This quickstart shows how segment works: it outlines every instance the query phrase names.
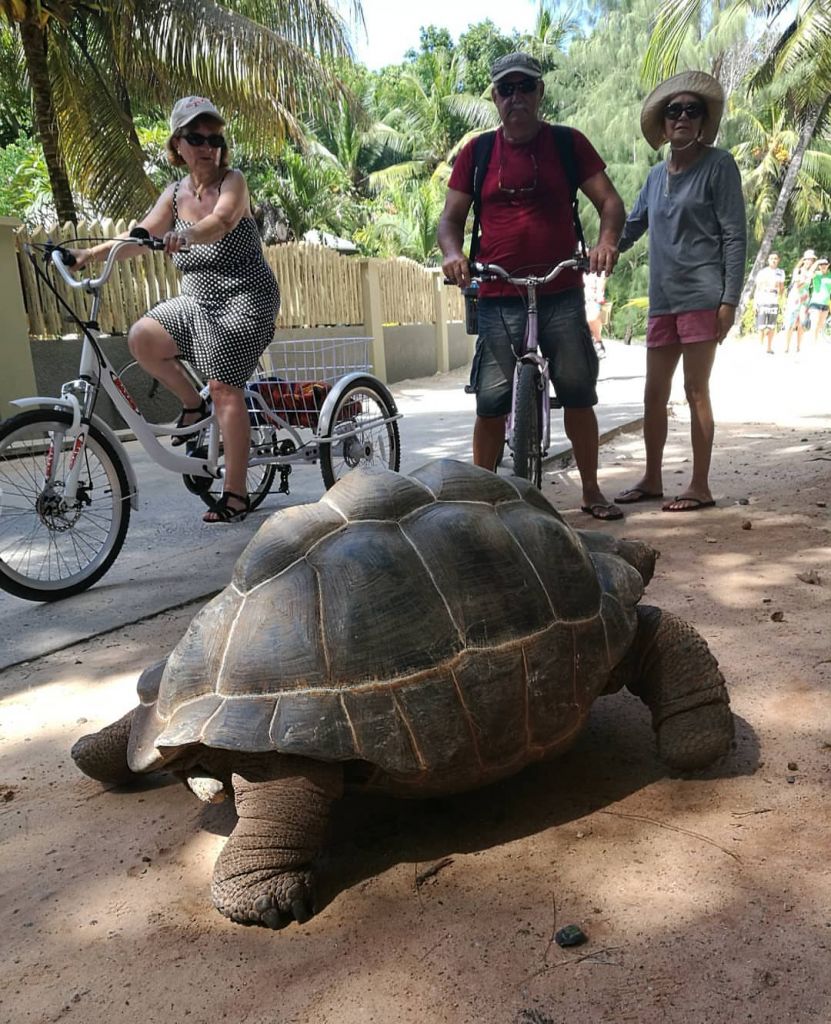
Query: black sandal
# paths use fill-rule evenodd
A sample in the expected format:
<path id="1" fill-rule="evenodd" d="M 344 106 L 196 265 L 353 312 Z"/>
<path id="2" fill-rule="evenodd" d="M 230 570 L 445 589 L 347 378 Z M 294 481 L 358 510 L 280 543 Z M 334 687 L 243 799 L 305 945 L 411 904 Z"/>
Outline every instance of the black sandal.
<path id="1" fill-rule="evenodd" d="M 221 523 L 227 523 L 244 520 L 250 510 L 250 498 L 246 495 L 241 495 L 233 492 L 225 491 L 222 496 L 203 516 L 203 522 L 210 524 Z M 233 498 L 245 503 L 242 508 L 231 508 L 228 504 L 228 498 Z M 212 516 L 216 518 L 208 518 Z"/>
<path id="2" fill-rule="evenodd" d="M 175 425 L 177 429 L 197 424 L 208 415 L 208 410 L 206 400 L 202 398 L 198 407 L 192 408 L 183 407 Z M 194 430 L 187 434 L 173 436 L 171 442 L 171 447 L 177 447 L 186 443 L 199 430 Z M 199 414 L 198 418 L 191 424 L 185 424 L 184 419 L 186 415 L 197 414 Z"/>

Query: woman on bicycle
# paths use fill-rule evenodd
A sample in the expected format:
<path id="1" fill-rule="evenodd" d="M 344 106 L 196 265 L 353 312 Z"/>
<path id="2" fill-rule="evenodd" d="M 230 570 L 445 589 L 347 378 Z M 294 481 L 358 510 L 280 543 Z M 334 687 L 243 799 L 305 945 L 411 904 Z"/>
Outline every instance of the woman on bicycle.
<path id="1" fill-rule="evenodd" d="M 225 523 L 244 519 L 249 508 L 246 480 L 250 441 L 250 422 L 242 390 L 272 338 L 280 301 L 278 284 L 264 257 L 261 242 L 251 213 L 249 193 L 244 176 L 229 166 L 224 120 L 209 98 L 191 96 L 178 100 L 171 113 L 167 153 L 170 164 L 188 169 L 185 177 L 167 187 L 139 226 L 160 237 L 182 276 L 181 295 L 157 304 L 132 326 L 128 339 L 130 350 L 142 367 L 181 399 L 183 409 L 176 425 L 181 428 L 200 422 L 207 414 L 207 408 L 177 360 L 182 356 L 206 377 L 223 440 L 225 462 L 223 497 L 203 517 L 206 523 Z M 106 242 L 86 250 L 72 250 L 80 267 L 89 261 L 105 257 L 112 243 Z M 126 258 L 144 250 L 124 246 L 117 257 Z M 178 435 L 171 444 L 184 444 L 185 435 Z"/>

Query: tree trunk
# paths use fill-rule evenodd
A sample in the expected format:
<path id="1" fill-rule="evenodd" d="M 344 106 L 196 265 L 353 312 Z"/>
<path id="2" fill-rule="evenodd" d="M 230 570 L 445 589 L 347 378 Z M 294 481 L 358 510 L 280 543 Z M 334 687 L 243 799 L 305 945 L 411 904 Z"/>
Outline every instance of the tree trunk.
<path id="1" fill-rule="evenodd" d="M 18 23 L 33 97 L 35 127 L 43 150 L 59 222 L 77 222 L 77 214 L 62 154 L 47 64 L 47 43 L 46 30 L 38 27 L 33 21 L 27 19 Z"/>
<path id="2" fill-rule="evenodd" d="M 766 265 L 773 243 L 783 224 L 786 208 L 793 192 L 806 150 L 811 141 L 823 108 L 823 105 L 808 109 L 797 145 L 793 153 L 776 203 L 767 226 L 755 260 L 744 286 L 737 315 L 737 323 L 741 322 L 742 315 L 753 292 L 756 277 L 760 269 Z"/>

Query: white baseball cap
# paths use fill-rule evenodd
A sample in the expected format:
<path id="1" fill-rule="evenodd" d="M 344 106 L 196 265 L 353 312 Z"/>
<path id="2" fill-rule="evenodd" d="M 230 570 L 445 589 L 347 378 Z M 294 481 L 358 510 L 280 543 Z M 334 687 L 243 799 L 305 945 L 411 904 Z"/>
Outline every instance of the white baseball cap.
<path id="1" fill-rule="evenodd" d="M 170 116 L 170 131 L 174 133 L 192 121 L 201 116 L 208 116 L 224 125 L 225 121 L 211 100 L 205 97 L 197 96 L 189 96 L 176 101 Z"/>

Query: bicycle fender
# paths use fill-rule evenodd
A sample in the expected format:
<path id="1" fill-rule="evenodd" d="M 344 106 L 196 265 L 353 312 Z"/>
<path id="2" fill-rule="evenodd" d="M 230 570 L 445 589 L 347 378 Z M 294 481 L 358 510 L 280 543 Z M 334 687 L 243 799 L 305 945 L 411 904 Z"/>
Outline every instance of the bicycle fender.
<path id="1" fill-rule="evenodd" d="M 356 381 L 367 380 L 388 405 L 394 418 L 400 418 L 395 401 L 388 387 L 372 374 L 365 372 L 354 372 L 338 380 L 333 386 L 326 398 L 319 415 L 318 428 L 318 435 L 324 437 L 330 432 L 334 410 L 343 395 Z"/>
<path id="2" fill-rule="evenodd" d="M 111 427 L 96 414 L 92 415 L 92 423 L 107 439 L 120 458 L 128 480 L 131 508 L 138 510 L 138 482 L 134 469 L 123 445 Z M 39 407 L 46 409 L 59 409 L 74 415 L 77 408 L 77 404 L 67 399 L 40 396 L 11 400 L 10 404 L 20 408 Z"/>

